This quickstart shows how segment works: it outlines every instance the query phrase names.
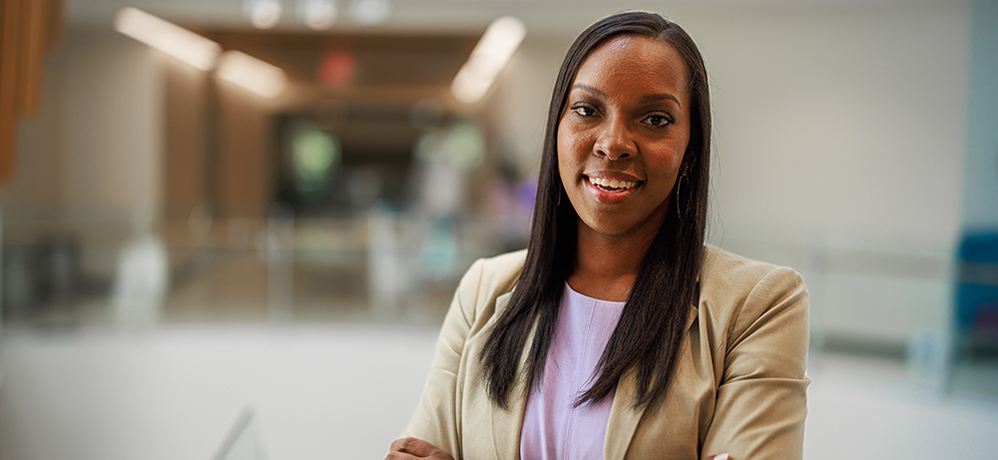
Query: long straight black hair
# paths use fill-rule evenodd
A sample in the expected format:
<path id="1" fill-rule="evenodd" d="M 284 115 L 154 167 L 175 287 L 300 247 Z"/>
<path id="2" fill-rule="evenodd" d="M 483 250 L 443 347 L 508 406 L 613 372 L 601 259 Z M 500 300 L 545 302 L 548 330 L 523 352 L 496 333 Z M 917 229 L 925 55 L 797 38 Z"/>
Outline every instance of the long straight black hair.
<path id="1" fill-rule="evenodd" d="M 673 47 L 684 60 L 691 103 L 690 139 L 681 166 L 681 175 L 674 190 L 672 207 L 646 254 L 618 323 L 598 363 L 599 378 L 576 400 L 579 405 L 602 400 L 613 390 L 623 375 L 633 369 L 637 374 L 636 408 L 665 397 L 683 338 L 688 312 L 697 294 L 697 278 L 702 265 L 707 203 L 711 122 L 708 81 L 702 56 L 690 36 L 679 26 L 654 13 L 628 12 L 608 17 L 590 26 L 572 44 L 559 71 L 548 113 L 538 189 L 526 261 L 508 305 L 496 322 L 479 357 L 484 364 L 487 392 L 494 403 L 505 408 L 519 371 L 525 373 L 527 392 L 540 382 L 555 328 L 563 286 L 575 263 L 578 215 L 564 193 L 559 173 L 557 154 L 557 130 L 569 90 L 581 65 L 591 52 L 611 38 L 622 35 L 644 36 L 659 40 Z M 517 367 L 531 330 L 536 322 L 536 331 L 530 347 L 526 370 Z"/>

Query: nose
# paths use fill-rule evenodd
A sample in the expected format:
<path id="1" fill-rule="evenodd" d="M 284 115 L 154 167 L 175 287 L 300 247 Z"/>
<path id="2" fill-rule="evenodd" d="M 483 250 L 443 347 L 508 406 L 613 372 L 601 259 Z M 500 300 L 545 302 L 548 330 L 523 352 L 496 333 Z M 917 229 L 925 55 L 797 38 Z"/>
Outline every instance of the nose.
<path id="1" fill-rule="evenodd" d="M 598 138 L 594 146 L 594 154 L 607 157 L 611 161 L 633 157 L 637 152 L 637 147 L 626 124 L 618 115 L 607 120 L 601 130 Z"/>

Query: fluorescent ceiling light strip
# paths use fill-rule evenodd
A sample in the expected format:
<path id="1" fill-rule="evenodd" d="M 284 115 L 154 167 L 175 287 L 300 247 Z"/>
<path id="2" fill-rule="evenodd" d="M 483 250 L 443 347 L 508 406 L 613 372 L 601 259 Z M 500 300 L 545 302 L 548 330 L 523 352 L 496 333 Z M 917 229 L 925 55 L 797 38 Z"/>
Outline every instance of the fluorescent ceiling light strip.
<path id="1" fill-rule="evenodd" d="M 284 71 L 280 68 L 238 51 L 227 51 L 221 57 L 217 71 L 218 77 L 237 85 L 262 97 L 273 98 L 281 94 L 286 87 L 287 79 Z"/>
<path id="2" fill-rule="evenodd" d="M 207 71 L 213 68 L 221 51 L 220 45 L 188 30 L 140 10 L 130 7 L 120 10 L 115 19 L 115 29 L 119 32 L 135 39 L 201 70 Z"/>
<path id="3" fill-rule="evenodd" d="M 508 16 L 497 19 L 490 24 L 472 52 L 468 60 L 459 71 L 451 85 L 452 94 L 459 100 L 470 104 L 482 98 L 487 92 L 498 75 L 506 65 L 525 36 L 527 30 L 520 19 Z"/>

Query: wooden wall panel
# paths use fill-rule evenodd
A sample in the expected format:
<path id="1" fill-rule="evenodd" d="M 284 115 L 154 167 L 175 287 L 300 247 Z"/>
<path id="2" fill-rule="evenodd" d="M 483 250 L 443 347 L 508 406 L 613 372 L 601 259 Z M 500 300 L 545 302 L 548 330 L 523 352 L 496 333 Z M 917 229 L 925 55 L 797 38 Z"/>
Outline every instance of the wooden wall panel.
<path id="1" fill-rule="evenodd" d="M 40 104 L 43 64 L 43 60 L 49 39 L 48 26 L 48 18 L 49 0 L 30 0 L 22 6 L 21 11 L 23 32 L 19 34 L 22 38 L 19 45 L 20 82 L 19 87 L 19 111 L 22 116 L 32 117 L 37 114 Z"/>
<path id="2" fill-rule="evenodd" d="M 17 146 L 16 137 L 18 123 L 23 117 L 36 114 L 39 109 L 43 76 L 44 54 L 61 35 L 62 23 L 62 0 L 0 0 L 0 183 L 9 182 L 14 173 Z"/>
<path id="3" fill-rule="evenodd" d="M 64 10 L 64 0 L 47 0 L 48 6 L 46 10 L 46 20 L 48 25 L 46 29 L 47 35 L 47 48 L 52 49 L 62 42 L 63 32 Z"/>
<path id="4" fill-rule="evenodd" d="M 218 210 L 220 216 L 240 218 L 261 218 L 266 216 L 273 194 L 269 156 L 272 142 L 269 122 L 271 113 L 265 102 L 241 89 L 217 80 L 218 88 L 219 119 L 216 124 L 220 143 L 217 153 Z"/>
<path id="5" fill-rule="evenodd" d="M 17 49 L 19 34 L 20 12 L 21 0 L 0 0 L 2 4 L 0 10 L 0 181 L 6 182 L 12 177 L 16 143 L 16 131 L 18 115 L 18 105 L 16 101 L 17 77 L 16 71 Z"/>
<path id="6" fill-rule="evenodd" d="M 204 72 L 178 62 L 168 61 L 163 63 L 165 88 L 165 148 L 163 161 L 164 179 L 164 213 L 167 218 L 187 219 L 197 206 L 209 206 L 206 194 L 206 148 L 205 144 L 206 116 L 206 100 L 208 96 L 208 80 Z"/>

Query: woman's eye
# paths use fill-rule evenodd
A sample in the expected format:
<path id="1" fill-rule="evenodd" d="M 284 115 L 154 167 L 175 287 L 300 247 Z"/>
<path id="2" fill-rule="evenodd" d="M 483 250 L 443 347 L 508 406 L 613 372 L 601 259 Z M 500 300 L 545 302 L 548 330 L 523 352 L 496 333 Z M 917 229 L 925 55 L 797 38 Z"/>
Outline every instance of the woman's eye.
<path id="1" fill-rule="evenodd" d="M 645 118 L 645 122 L 653 126 L 659 127 L 668 125 L 672 122 L 667 116 L 661 115 L 652 115 Z"/>
<path id="2" fill-rule="evenodd" d="M 592 107 L 584 106 L 577 106 L 572 108 L 572 111 L 581 116 L 587 117 L 595 115 L 596 111 Z"/>

